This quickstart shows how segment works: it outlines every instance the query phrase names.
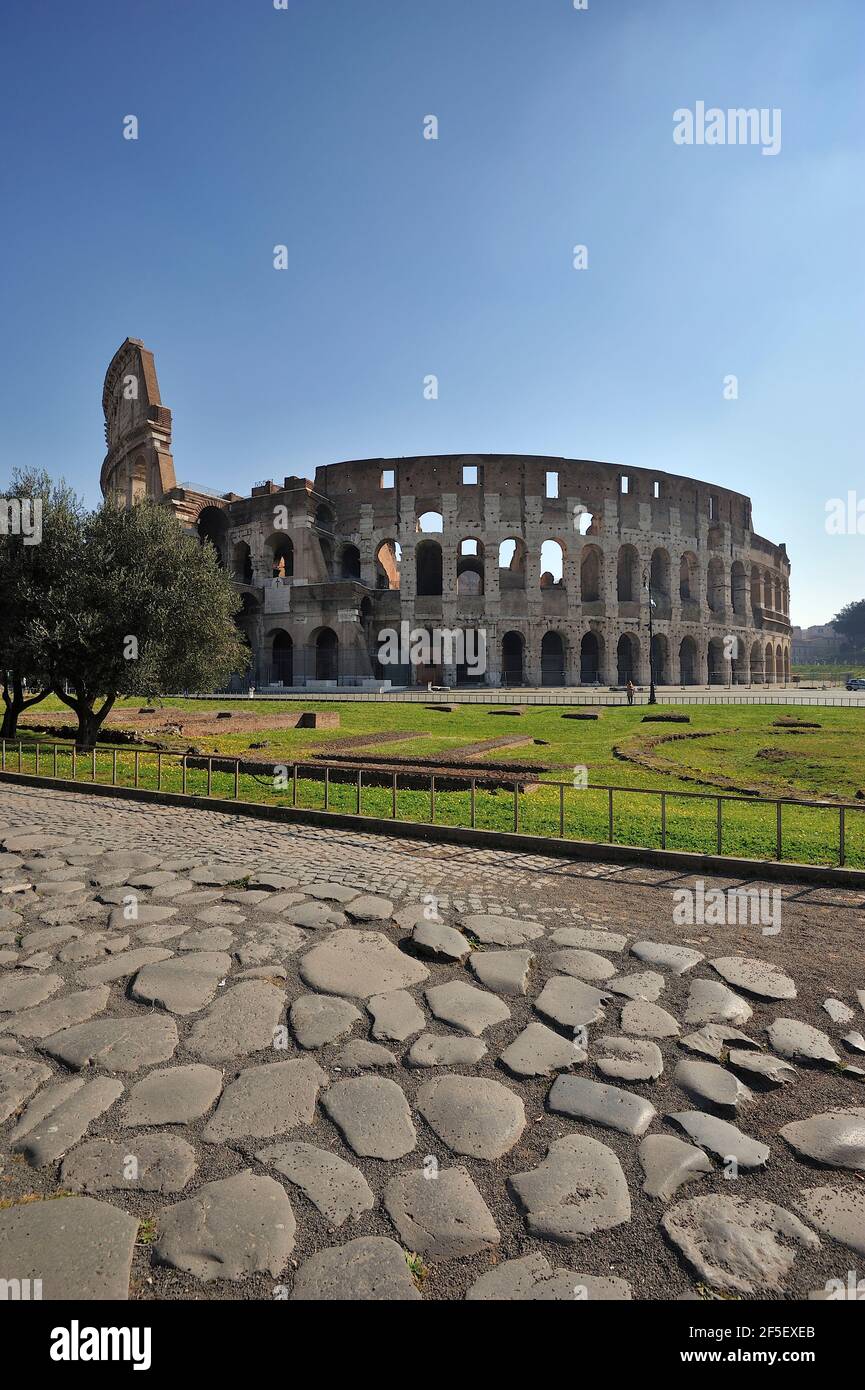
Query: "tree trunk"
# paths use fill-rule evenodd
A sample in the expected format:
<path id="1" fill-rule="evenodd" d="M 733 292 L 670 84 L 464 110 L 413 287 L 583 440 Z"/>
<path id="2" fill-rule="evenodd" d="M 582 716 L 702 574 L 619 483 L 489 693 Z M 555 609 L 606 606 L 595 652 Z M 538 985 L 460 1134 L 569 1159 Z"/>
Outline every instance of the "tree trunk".
<path id="1" fill-rule="evenodd" d="M 4 704 L 3 718 L 0 727 L 0 738 L 13 739 L 17 737 L 18 720 L 24 710 L 46 698 L 51 691 L 47 689 L 32 697 L 25 698 L 23 680 L 19 672 L 12 672 L 11 691 L 7 672 L 4 676 L 2 695 Z"/>
<path id="2" fill-rule="evenodd" d="M 99 733 L 103 722 L 115 702 L 116 696 L 112 694 L 106 698 L 98 711 L 93 708 L 96 697 L 85 695 L 69 695 L 59 686 L 55 686 L 53 693 L 75 712 L 78 719 L 78 725 L 75 744 L 77 752 L 91 752 L 98 742 Z"/>

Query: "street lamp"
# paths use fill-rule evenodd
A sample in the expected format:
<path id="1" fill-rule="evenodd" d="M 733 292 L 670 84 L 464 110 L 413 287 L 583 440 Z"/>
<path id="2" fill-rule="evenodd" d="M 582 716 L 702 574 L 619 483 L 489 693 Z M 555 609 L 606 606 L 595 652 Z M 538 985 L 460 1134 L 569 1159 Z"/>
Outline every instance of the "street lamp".
<path id="1" fill-rule="evenodd" d="M 643 587 L 647 593 L 649 602 L 649 656 L 650 678 L 650 691 L 648 703 L 653 706 L 657 703 L 655 685 L 653 638 L 653 611 L 655 604 L 652 594 L 651 577 L 650 572 L 647 568 L 643 575 Z"/>

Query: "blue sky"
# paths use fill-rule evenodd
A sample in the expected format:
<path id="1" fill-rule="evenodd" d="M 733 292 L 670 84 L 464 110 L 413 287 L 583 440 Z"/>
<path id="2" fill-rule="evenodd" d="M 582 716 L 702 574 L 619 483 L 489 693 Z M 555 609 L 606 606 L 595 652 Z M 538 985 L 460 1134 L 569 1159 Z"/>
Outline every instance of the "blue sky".
<path id="1" fill-rule="evenodd" d="M 865 537 L 825 534 L 826 500 L 865 487 L 862 448 L 863 312 L 863 5 L 860 0 L 592 0 L 582 13 L 568 0 L 289 0 L 285 11 L 264 0 L 49 0 L 6 8 L 0 64 L 4 249 L 0 270 L 4 426 L 0 478 L 23 461 L 64 474 L 95 503 L 102 453 L 101 383 L 109 358 L 127 335 L 154 349 L 163 399 L 173 410 L 176 475 L 225 491 L 347 458 L 453 452 L 522 452 L 602 459 L 700 476 L 752 495 L 756 528 L 790 549 L 794 622 L 820 622 L 865 591 Z M 676 146 L 672 112 L 702 100 L 709 106 L 782 109 L 782 151 L 773 158 L 750 146 Z M 289 270 L 273 270 L 273 245 L 288 245 Z M 139 140 L 122 139 L 123 117 L 138 116 Z M 573 270 L 572 247 L 588 246 L 588 270 Z M 423 378 L 438 375 L 439 400 L 424 400 Z M 423 118 L 438 117 L 439 140 L 422 139 Z M 738 400 L 724 400 L 723 379 L 738 376 Z"/>

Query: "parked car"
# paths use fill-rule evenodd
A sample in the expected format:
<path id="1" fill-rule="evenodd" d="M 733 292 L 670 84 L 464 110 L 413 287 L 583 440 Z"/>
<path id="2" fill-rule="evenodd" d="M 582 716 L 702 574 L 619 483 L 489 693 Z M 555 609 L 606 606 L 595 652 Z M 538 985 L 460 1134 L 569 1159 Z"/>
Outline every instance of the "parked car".
<path id="1" fill-rule="evenodd" d="M 846 681 L 846 689 L 849 691 L 854 691 L 865 690 L 865 678 L 858 678 L 852 677 Z"/>

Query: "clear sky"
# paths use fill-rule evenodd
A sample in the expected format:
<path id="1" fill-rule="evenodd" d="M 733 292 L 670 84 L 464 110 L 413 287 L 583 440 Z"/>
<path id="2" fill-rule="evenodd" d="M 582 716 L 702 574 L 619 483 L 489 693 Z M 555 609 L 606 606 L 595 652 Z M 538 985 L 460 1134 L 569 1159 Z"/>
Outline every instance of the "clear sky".
<path id="1" fill-rule="evenodd" d="M 822 622 L 865 591 L 865 536 L 825 534 L 826 501 L 855 489 L 865 499 L 862 441 L 865 2 L 855 0 L 591 0 L 585 12 L 568 0 L 288 0 L 284 11 L 268 0 L 48 0 L 5 6 L 0 53 L 2 253 L 2 480 L 15 462 L 61 471 L 95 503 L 103 452 L 101 385 L 108 360 L 127 335 L 154 349 L 163 400 L 173 411 L 177 478 L 228 491 L 347 458 L 475 451 L 582 456 L 694 475 L 752 495 L 756 529 L 790 549 L 793 622 Z M 767 157 L 757 145 L 675 145 L 673 112 L 705 106 L 781 109 L 781 152 Z M 288 246 L 288 270 L 273 269 L 274 245 Z M 423 139 L 424 116 L 438 117 L 439 140 Z M 588 246 L 588 269 L 573 269 L 574 245 Z M 439 399 L 424 399 L 423 377 L 439 377 Z M 139 139 L 123 139 L 125 116 L 138 117 Z M 724 399 L 724 377 L 738 377 L 738 400 Z"/>

